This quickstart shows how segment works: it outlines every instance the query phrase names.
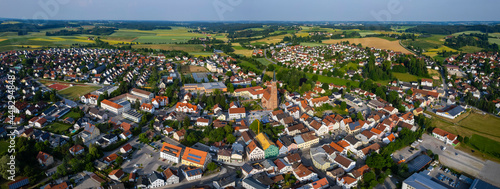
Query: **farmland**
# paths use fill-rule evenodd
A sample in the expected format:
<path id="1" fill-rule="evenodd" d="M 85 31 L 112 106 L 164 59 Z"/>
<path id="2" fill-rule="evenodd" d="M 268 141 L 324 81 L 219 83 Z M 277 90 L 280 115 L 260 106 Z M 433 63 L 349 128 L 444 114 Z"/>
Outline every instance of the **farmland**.
<path id="1" fill-rule="evenodd" d="M 336 39 L 324 40 L 323 43 L 328 44 L 334 44 L 339 43 L 343 41 L 348 41 L 355 44 L 361 43 L 364 47 L 373 47 L 381 49 L 385 49 L 397 51 L 405 53 L 411 53 L 411 52 L 407 50 L 400 45 L 398 41 L 391 41 L 384 39 L 376 37 L 369 37 L 365 38 L 356 38 Z"/>

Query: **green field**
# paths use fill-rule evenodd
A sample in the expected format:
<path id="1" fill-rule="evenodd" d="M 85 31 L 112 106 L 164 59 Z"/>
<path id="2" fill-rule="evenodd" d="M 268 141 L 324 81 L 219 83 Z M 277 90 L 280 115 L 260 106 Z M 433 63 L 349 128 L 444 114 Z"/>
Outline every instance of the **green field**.
<path id="1" fill-rule="evenodd" d="M 356 87 L 360 86 L 359 85 L 359 82 L 354 81 L 340 78 L 332 77 L 330 77 L 322 75 L 310 73 L 306 73 L 307 76 L 312 78 L 312 76 L 317 75 L 318 77 L 318 81 L 319 81 L 323 83 L 332 83 L 338 85 L 346 85 L 349 81 L 351 84 L 351 86 Z"/>
<path id="2" fill-rule="evenodd" d="M 489 38 L 488 41 L 490 43 L 495 43 L 499 45 L 500 47 L 500 38 Z"/>
<path id="3" fill-rule="evenodd" d="M 96 86 L 92 86 L 88 85 L 84 86 L 76 85 L 78 86 L 74 86 L 58 91 L 59 94 L 64 96 L 68 98 L 73 100 L 75 99 L 79 99 L 79 97 L 86 94 L 96 90 L 100 88 L 101 87 Z"/>
<path id="4" fill-rule="evenodd" d="M 398 80 L 408 82 L 415 81 L 419 81 L 417 80 L 422 78 L 423 77 L 419 77 L 408 73 L 401 73 L 393 72 L 393 74 Z"/>
<path id="5" fill-rule="evenodd" d="M 465 47 L 461 47 L 460 50 L 461 51 L 465 53 L 473 53 L 478 52 L 484 49 L 479 47 L 473 46 L 463 46 Z"/>
<path id="6" fill-rule="evenodd" d="M 53 122 L 53 123 L 44 127 L 44 130 L 55 133 L 64 133 L 68 131 L 68 129 L 72 127 L 72 125 L 71 124 L 67 124 L 58 122 Z"/>
<path id="7" fill-rule="evenodd" d="M 431 124 L 432 126 L 437 127 L 452 133 L 459 135 L 463 137 L 467 136 L 470 137 L 474 135 L 478 135 L 500 142 L 500 118 L 487 114 L 483 115 L 483 114 L 471 111 L 461 115 L 453 120 L 445 118 L 438 116 L 434 113 L 426 112 L 427 113 L 434 117 Z"/>
<path id="8" fill-rule="evenodd" d="M 7 152 L 9 144 L 9 142 L 4 140 L 3 140 L 1 141 L 0 142 L 0 154 L 4 154 L 2 153 Z"/>
<path id="9" fill-rule="evenodd" d="M 470 137 L 470 138 L 467 144 L 468 145 L 475 149 L 479 151 L 497 158 L 500 158 L 500 150 L 499 145 L 500 147 L 500 142 L 475 134 Z"/>
<path id="10" fill-rule="evenodd" d="M 300 44 L 300 45 L 313 47 L 318 46 L 323 46 L 328 44 L 317 43 L 309 42 L 303 42 L 301 43 Z"/>
<path id="11" fill-rule="evenodd" d="M 271 62 L 265 58 L 257 58 L 255 59 L 264 65 L 266 65 L 266 66 L 270 64 L 272 64 L 272 62 Z"/>
<path id="12" fill-rule="evenodd" d="M 195 38 L 214 37 L 226 41 L 226 34 L 209 35 L 207 34 L 195 33 L 187 32 L 192 29 L 182 27 L 172 27 L 172 29 L 150 30 L 122 29 L 116 30 L 112 35 L 100 35 L 101 40 L 109 43 L 113 45 L 122 44 L 134 44 L 133 48 L 148 48 L 168 50 L 184 50 L 188 52 L 197 52 L 202 51 L 203 47 L 200 45 L 193 45 L 189 46 L 183 45 L 173 46 L 168 44 L 181 42 L 185 42 L 190 39 Z M 88 37 L 95 37 L 95 35 L 54 36 L 46 36 L 45 33 L 49 31 L 55 31 L 67 28 L 57 28 L 53 29 L 43 30 L 39 32 L 31 32 L 26 35 L 19 36 L 14 32 L 0 32 L 0 51 L 4 51 L 16 49 L 37 49 L 47 47 L 69 47 L 73 44 L 83 44 L 94 43 L 93 39 L 88 41 Z"/>
<path id="13" fill-rule="evenodd" d="M 63 116 L 61 119 L 66 119 L 64 118 L 70 117 L 75 119 L 75 121 L 81 117 L 79 113 L 72 111 L 70 111 L 70 112 Z"/>

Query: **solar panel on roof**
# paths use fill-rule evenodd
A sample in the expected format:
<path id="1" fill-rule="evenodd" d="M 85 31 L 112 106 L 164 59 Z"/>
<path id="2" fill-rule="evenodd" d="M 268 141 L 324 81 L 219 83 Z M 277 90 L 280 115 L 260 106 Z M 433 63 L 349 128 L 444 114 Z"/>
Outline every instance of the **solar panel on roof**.
<path id="1" fill-rule="evenodd" d="M 200 160 L 192 158 L 193 157 L 187 157 L 187 159 L 195 161 L 199 163 L 200 161 Z"/>
<path id="2" fill-rule="evenodd" d="M 201 157 L 196 155 L 190 154 L 190 153 L 187 155 L 192 156 L 196 158 L 201 159 Z"/>

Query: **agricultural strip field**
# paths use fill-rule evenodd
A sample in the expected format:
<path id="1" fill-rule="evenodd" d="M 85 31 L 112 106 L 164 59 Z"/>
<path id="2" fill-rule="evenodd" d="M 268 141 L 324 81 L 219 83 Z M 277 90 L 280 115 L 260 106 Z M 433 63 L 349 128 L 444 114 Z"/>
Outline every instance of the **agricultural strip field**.
<path id="1" fill-rule="evenodd" d="M 138 45 L 134 45 L 131 47 L 136 48 L 149 48 L 153 49 L 170 50 L 178 50 L 188 52 L 200 52 L 204 50 L 203 46 L 196 44 L 140 44 Z"/>
<path id="2" fill-rule="evenodd" d="M 392 50 L 401 52 L 406 53 L 412 53 L 401 46 L 398 41 L 391 41 L 384 39 L 376 37 L 369 37 L 367 38 L 356 38 L 336 39 L 324 40 L 323 43 L 328 44 L 334 44 L 339 43 L 343 41 L 348 41 L 355 44 L 361 43 L 364 47 L 372 47 L 382 49 Z"/>

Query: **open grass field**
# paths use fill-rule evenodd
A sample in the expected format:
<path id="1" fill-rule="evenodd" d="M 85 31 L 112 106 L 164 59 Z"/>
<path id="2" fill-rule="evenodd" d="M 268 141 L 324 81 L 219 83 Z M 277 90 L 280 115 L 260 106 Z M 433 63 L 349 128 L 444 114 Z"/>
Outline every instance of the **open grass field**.
<path id="1" fill-rule="evenodd" d="M 356 87 L 360 86 L 359 85 L 359 82 L 354 81 L 340 78 L 332 77 L 330 77 L 322 75 L 310 73 L 306 73 L 307 76 L 312 78 L 313 77 L 311 76 L 318 75 L 318 81 L 322 82 L 323 83 L 332 83 L 338 85 L 346 85 L 349 81 L 351 84 L 351 86 Z"/>
<path id="2" fill-rule="evenodd" d="M 141 44 L 137 45 L 134 45 L 131 47 L 136 48 L 149 48 L 153 49 L 170 50 L 179 50 L 189 52 L 202 52 L 204 48 L 203 47 L 203 46 L 196 44 Z"/>
<path id="3" fill-rule="evenodd" d="M 251 41 L 251 44 L 256 44 L 254 43 L 263 44 L 278 43 L 282 41 L 282 39 L 286 36 L 291 36 L 291 34 L 285 34 L 283 35 L 271 36 L 266 38 L 253 41 Z M 262 43 L 259 43 L 260 42 Z"/>
<path id="4" fill-rule="evenodd" d="M 210 52 L 191 52 L 188 54 L 190 54 L 197 57 L 201 56 L 204 57 L 208 57 L 214 54 Z"/>
<path id="5" fill-rule="evenodd" d="M 500 142 L 500 118 L 487 114 L 484 115 L 473 111 L 469 111 L 452 120 L 438 116 L 435 114 L 429 112 L 425 112 L 434 117 L 431 125 L 445 130 L 452 133 L 465 137 L 466 136 L 470 137 L 474 135 L 479 135 L 490 139 L 495 141 Z"/>
<path id="6" fill-rule="evenodd" d="M 465 53 L 473 53 L 478 52 L 484 49 L 479 47 L 473 46 L 463 46 L 465 47 L 461 47 L 460 50 L 461 51 Z"/>
<path id="7" fill-rule="evenodd" d="M 323 46 L 328 44 L 318 43 L 307 42 L 303 42 L 301 43 L 300 44 L 300 45 L 313 47 L 318 46 Z"/>
<path id="8" fill-rule="evenodd" d="M 78 86 L 73 86 L 57 92 L 59 93 L 59 94 L 66 97 L 67 98 L 72 100 L 79 99 L 79 97 L 86 94 L 101 88 L 102 87 L 87 85 L 76 85 Z"/>
<path id="9" fill-rule="evenodd" d="M 336 39 L 324 40 L 323 43 L 328 44 L 334 44 L 339 43 L 343 41 L 350 41 L 348 42 L 357 44 L 360 43 L 365 47 L 373 47 L 381 49 L 385 49 L 397 51 L 405 53 L 411 53 L 411 52 L 407 50 L 400 45 L 398 41 L 391 41 L 384 39 L 376 37 L 370 37 L 366 38 L 356 38 Z"/>
<path id="10" fill-rule="evenodd" d="M 69 130 L 72 126 L 71 124 L 67 124 L 58 122 L 53 122 L 53 123 L 44 127 L 44 130 L 55 133 L 63 133 Z"/>
<path id="11" fill-rule="evenodd" d="M 408 73 L 401 73 L 393 72 L 393 75 L 398 79 L 401 81 L 409 82 L 414 81 L 419 81 L 417 80 L 422 78 L 423 77 L 419 77 Z"/>
<path id="12" fill-rule="evenodd" d="M 495 43 L 499 45 L 500 45 L 500 38 L 489 38 L 488 41 L 490 43 Z"/>
<path id="13" fill-rule="evenodd" d="M 471 136 L 467 145 L 480 151 L 484 153 L 495 157 L 500 158 L 500 150 L 499 145 L 500 147 L 500 142 L 475 134 Z"/>
<path id="14" fill-rule="evenodd" d="M 233 53 L 243 55 L 248 57 L 252 56 L 253 50 L 245 49 L 243 47 L 239 47 L 242 49 L 235 49 Z"/>
<path id="15" fill-rule="evenodd" d="M 406 30 L 410 28 L 416 27 L 414 26 L 391 26 L 391 29 L 394 31 L 404 32 Z"/>
<path id="16" fill-rule="evenodd" d="M 359 66 L 358 64 L 350 62 L 350 63 L 347 64 L 340 68 L 338 69 L 344 72 L 346 72 L 348 70 L 358 70 Z"/>
<path id="17" fill-rule="evenodd" d="M 265 58 L 256 58 L 256 60 L 263 64 L 267 66 L 268 65 L 272 63 L 273 62 L 271 62 Z"/>
<path id="18" fill-rule="evenodd" d="M 200 66 L 188 65 L 182 65 L 180 68 L 182 74 L 192 73 L 201 72 L 207 72 L 208 70 L 204 67 Z"/>
<path id="19" fill-rule="evenodd" d="M 451 35 L 456 36 L 463 34 L 467 34 L 466 35 L 470 34 L 474 34 L 478 33 L 483 34 L 483 32 L 479 31 L 462 31 L 464 32 L 460 32 L 454 33 Z"/>

